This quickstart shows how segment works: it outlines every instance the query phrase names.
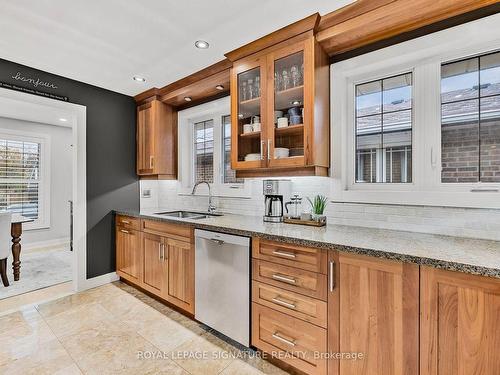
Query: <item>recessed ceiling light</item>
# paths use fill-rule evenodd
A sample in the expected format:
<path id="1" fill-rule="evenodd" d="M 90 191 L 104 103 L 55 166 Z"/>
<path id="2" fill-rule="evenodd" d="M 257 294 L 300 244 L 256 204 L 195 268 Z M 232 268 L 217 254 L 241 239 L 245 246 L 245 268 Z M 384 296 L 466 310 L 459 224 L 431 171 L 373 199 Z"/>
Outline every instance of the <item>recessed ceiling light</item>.
<path id="1" fill-rule="evenodd" d="M 139 76 L 134 76 L 133 79 L 134 80 L 138 82 L 144 82 L 147 80 L 143 77 Z"/>
<path id="2" fill-rule="evenodd" d="M 222 85 L 217 85 L 215 88 L 218 90 L 222 91 L 223 89 L 224 91 L 224 86 Z"/>
<path id="3" fill-rule="evenodd" d="M 184 97 L 184 100 L 188 102 L 191 102 L 192 100 L 192 98 L 188 96 L 189 97 Z"/>
<path id="4" fill-rule="evenodd" d="M 200 49 L 208 49 L 209 47 L 209 43 L 205 41 L 201 40 L 197 40 L 195 43 L 195 46 Z"/>
<path id="5" fill-rule="evenodd" d="M 68 120 L 65 118 L 59 118 L 59 121 L 63 122 L 67 122 Z"/>

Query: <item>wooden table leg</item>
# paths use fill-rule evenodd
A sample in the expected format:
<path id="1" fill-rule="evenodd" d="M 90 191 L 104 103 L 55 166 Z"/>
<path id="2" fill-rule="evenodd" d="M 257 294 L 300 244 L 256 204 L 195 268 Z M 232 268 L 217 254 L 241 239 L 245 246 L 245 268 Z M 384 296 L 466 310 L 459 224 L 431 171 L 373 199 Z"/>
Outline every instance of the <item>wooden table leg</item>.
<path id="1" fill-rule="evenodd" d="M 22 230 L 22 223 L 14 223 L 11 225 L 12 247 L 13 261 L 12 266 L 13 264 L 14 281 L 18 281 L 20 277 L 20 268 L 21 260 L 20 262 L 21 243 L 20 245 Z"/>

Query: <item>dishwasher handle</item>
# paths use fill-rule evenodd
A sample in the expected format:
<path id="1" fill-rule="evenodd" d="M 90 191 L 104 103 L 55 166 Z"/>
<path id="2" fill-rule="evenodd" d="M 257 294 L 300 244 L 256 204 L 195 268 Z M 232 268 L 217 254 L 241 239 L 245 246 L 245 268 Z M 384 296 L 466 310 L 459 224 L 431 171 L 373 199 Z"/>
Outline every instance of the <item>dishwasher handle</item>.
<path id="1" fill-rule="evenodd" d="M 219 245 L 223 245 L 225 242 L 224 240 L 213 238 L 212 238 L 209 240 Z"/>

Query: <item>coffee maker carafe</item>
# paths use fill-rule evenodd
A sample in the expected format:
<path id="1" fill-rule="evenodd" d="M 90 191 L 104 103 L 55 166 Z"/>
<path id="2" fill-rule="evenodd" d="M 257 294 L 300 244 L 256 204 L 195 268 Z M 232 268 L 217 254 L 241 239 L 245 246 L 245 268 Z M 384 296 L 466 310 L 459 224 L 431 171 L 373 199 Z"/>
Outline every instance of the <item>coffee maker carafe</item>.
<path id="1" fill-rule="evenodd" d="M 263 193 L 265 197 L 265 211 L 263 219 L 266 222 L 283 222 L 283 207 L 284 197 L 288 196 L 290 180 L 263 180 Z"/>

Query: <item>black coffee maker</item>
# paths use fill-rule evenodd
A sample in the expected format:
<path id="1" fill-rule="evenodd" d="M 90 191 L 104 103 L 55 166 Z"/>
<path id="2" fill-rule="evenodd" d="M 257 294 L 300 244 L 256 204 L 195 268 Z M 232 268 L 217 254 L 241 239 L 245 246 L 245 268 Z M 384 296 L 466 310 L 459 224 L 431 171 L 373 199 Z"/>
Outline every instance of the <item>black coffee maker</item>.
<path id="1" fill-rule="evenodd" d="M 284 199 L 289 195 L 289 190 L 290 180 L 263 180 L 263 193 L 265 197 L 265 212 L 263 218 L 264 222 L 283 222 Z"/>

